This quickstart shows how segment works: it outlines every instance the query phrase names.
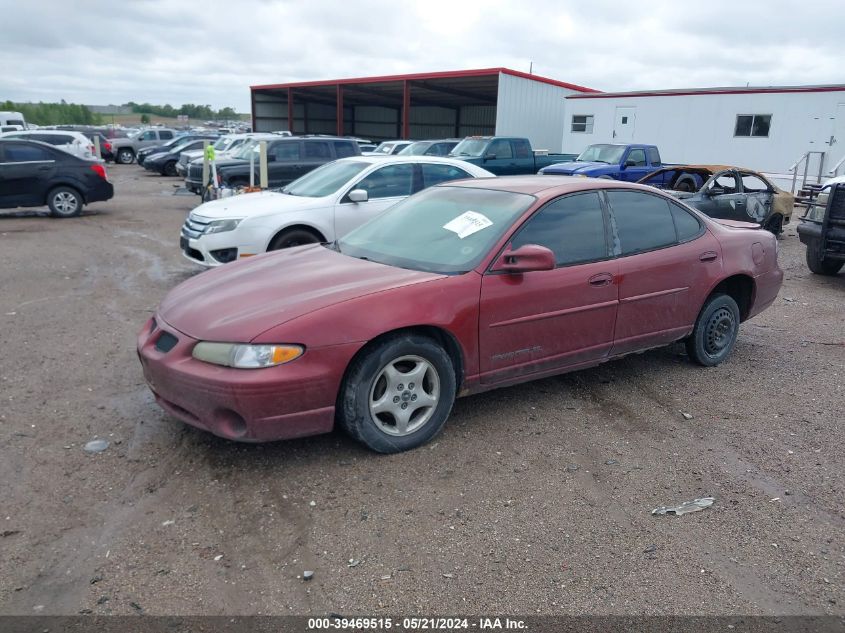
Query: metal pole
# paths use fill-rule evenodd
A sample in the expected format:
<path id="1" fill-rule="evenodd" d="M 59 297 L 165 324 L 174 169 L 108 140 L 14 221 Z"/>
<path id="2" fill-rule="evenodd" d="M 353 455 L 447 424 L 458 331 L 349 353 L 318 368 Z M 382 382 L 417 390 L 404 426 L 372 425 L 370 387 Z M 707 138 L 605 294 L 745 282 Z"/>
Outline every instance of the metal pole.
<path id="1" fill-rule="evenodd" d="M 100 143 L 98 134 L 92 138 L 92 143 L 94 147 L 95 151 L 95 155 L 98 160 L 102 160 L 102 155 Z"/>
<path id="2" fill-rule="evenodd" d="M 817 182 L 820 184 L 822 182 L 823 174 L 823 170 L 825 162 L 826 154 L 825 152 L 820 152 L 819 169 Z"/>
<path id="3" fill-rule="evenodd" d="M 207 186 L 208 184 L 209 168 L 209 162 L 207 150 L 209 144 L 209 140 L 203 140 L 203 158 L 202 181 L 202 187 L 203 191 Z"/>
<path id="4" fill-rule="evenodd" d="M 407 80 L 403 80 L 403 95 L 402 118 L 402 139 L 410 139 L 410 85 Z"/>
<path id="5" fill-rule="evenodd" d="M 260 159 L 260 178 L 259 182 L 262 189 L 266 189 L 268 186 L 267 155 L 267 141 L 260 141 L 259 147 L 260 149 L 259 155 Z"/>
<path id="6" fill-rule="evenodd" d="M 254 169 L 254 154 L 255 154 L 252 150 L 250 153 L 250 188 L 254 187 L 255 174 Z"/>
<path id="7" fill-rule="evenodd" d="M 804 188 L 806 184 L 807 180 L 808 171 L 809 163 L 810 152 L 808 152 L 806 156 L 806 157 L 803 176 L 802 183 L 801 187 Z"/>
<path id="8" fill-rule="evenodd" d="M 343 90 L 342 85 L 338 84 L 336 91 L 336 117 L 337 121 L 336 130 L 337 136 L 343 137 L 344 133 L 344 117 L 343 94 Z"/>

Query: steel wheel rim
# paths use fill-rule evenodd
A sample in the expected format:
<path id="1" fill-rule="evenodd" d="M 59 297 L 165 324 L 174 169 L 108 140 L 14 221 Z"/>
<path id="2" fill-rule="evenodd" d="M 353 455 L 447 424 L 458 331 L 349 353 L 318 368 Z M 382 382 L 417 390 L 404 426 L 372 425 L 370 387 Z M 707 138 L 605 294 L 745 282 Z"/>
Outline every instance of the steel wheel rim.
<path id="1" fill-rule="evenodd" d="M 439 374 L 431 362 L 419 356 L 407 355 L 394 359 L 381 368 L 372 383 L 369 394 L 369 407 L 371 419 L 381 431 L 389 435 L 399 437 L 409 435 L 419 430 L 432 418 L 439 402 L 440 390 Z"/>
<path id="2" fill-rule="evenodd" d="M 78 207 L 78 202 L 75 195 L 65 191 L 57 193 L 54 197 L 53 202 L 55 209 L 59 211 L 62 214 L 71 214 L 75 213 Z"/>
<path id="3" fill-rule="evenodd" d="M 713 313 L 708 322 L 705 334 L 704 347 L 709 356 L 717 356 L 723 353 L 732 340 L 736 325 L 733 314 L 728 309 L 723 307 Z"/>

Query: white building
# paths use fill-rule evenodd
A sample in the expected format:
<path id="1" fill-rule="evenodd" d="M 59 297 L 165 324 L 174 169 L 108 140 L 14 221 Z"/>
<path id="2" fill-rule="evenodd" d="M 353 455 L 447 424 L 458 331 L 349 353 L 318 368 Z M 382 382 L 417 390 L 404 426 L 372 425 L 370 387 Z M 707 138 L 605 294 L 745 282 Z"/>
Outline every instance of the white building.
<path id="1" fill-rule="evenodd" d="M 810 155 L 809 173 L 817 175 L 821 158 L 825 175 L 845 157 L 845 85 L 751 88 L 715 88 L 612 93 L 587 93 L 573 94 L 566 97 L 566 122 L 562 146 L 564 152 L 579 152 L 592 143 L 631 142 L 656 144 L 665 162 L 739 165 L 760 171 L 783 174 L 807 152 L 824 152 Z M 799 178 L 804 169 L 803 163 L 799 168 Z"/>

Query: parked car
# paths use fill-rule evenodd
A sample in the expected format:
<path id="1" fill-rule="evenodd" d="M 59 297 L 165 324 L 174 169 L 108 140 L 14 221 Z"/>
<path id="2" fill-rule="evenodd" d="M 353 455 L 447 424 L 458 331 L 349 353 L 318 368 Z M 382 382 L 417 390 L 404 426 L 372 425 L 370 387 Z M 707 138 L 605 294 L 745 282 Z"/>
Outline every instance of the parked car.
<path id="1" fill-rule="evenodd" d="M 441 182 L 467 178 L 492 177 L 491 173 L 476 166 L 454 160 L 432 157 L 396 157 L 372 157 L 345 158 L 322 166 L 301 177 L 278 192 L 269 191 L 235 196 L 205 203 L 190 213 L 181 231 L 180 244 L 185 257 L 206 266 L 216 266 L 260 253 L 310 243 L 333 241 L 411 194 Z"/>
<path id="2" fill-rule="evenodd" d="M 209 139 L 194 138 L 191 140 L 186 140 L 166 150 L 148 156 L 143 165 L 145 169 L 156 172 L 165 176 L 177 176 L 176 166 L 180 157 L 182 152 L 198 150 L 201 152 L 204 142 Z"/>
<path id="3" fill-rule="evenodd" d="M 609 180 L 530 177 L 456 181 L 423 190 L 333 243 L 303 246 L 251 258 L 195 276 L 171 291 L 138 335 L 138 350 L 145 377 L 159 404 L 173 417 L 226 438 L 250 442 L 297 437 L 331 431 L 335 422 L 374 451 L 389 453 L 414 448 L 432 439 L 446 423 L 456 397 L 591 366 L 635 352 L 683 340 L 694 362 L 710 367 L 726 360 L 734 347 L 740 325 L 772 304 L 782 283 L 775 237 L 753 224 L 713 220 L 652 188 Z"/>
<path id="4" fill-rule="evenodd" d="M 791 219 L 795 200 L 793 195 L 780 189 L 763 175 L 752 170 L 736 167 L 717 165 L 686 165 L 662 168 L 644 177 L 638 182 L 659 188 L 712 217 L 753 222 L 778 235 Z"/>
<path id="5" fill-rule="evenodd" d="M 836 275 L 845 264 L 845 177 L 830 179 L 814 202 L 810 203 L 807 213 L 800 220 L 797 230 L 800 241 L 806 245 L 806 262 L 812 273 L 823 275 Z"/>
<path id="6" fill-rule="evenodd" d="M 633 144 L 595 144 L 588 146 L 574 161 L 553 164 L 538 170 L 545 175 L 575 175 L 635 182 L 663 165 L 658 149 L 655 145 Z"/>
<path id="7" fill-rule="evenodd" d="M 360 149 L 355 141 L 337 137 L 315 136 L 281 137 L 274 135 L 267 145 L 268 169 L 268 187 L 275 188 L 282 187 L 319 166 L 339 158 L 360 155 Z M 222 187 L 235 188 L 246 186 L 250 181 L 250 156 L 253 156 L 253 168 L 254 182 L 258 185 L 260 168 L 259 157 L 259 139 L 244 145 L 241 151 L 227 159 L 215 161 L 218 185 Z M 185 185 L 190 189 L 202 191 L 202 160 L 191 164 Z"/>
<path id="8" fill-rule="evenodd" d="M 445 139 L 439 140 L 416 141 L 404 147 L 397 155 L 416 155 L 439 156 L 447 156 L 462 139 Z"/>
<path id="9" fill-rule="evenodd" d="M 151 128 L 139 131 L 133 135 L 123 138 L 113 138 L 112 142 L 116 156 L 116 162 L 122 164 L 129 164 L 133 162 L 138 151 L 146 147 L 160 145 L 177 137 L 182 135 L 177 130 L 166 128 Z"/>
<path id="10" fill-rule="evenodd" d="M 79 132 L 47 129 L 26 130 L 2 133 L 0 139 L 16 139 L 37 141 L 47 143 L 76 156 L 87 159 L 95 159 L 95 148 L 91 140 Z"/>
<path id="11" fill-rule="evenodd" d="M 27 129 L 27 125 L 23 114 L 19 112 L 5 111 L 0 111 L 0 127 L 10 129 L 5 129 L 2 131 L 18 131 Z"/>
<path id="12" fill-rule="evenodd" d="M 81 158 L 43 142 L 18 139 L 0 139 L 0 208 L 35 207 L 47 205 L 54 217 L 66 218 L 78 215 L 85 204 L 112 199 L 114 192 L 103 163 Z"/>
<path id="13" fill-rule="evenodd" d="M 91 142 L 99 145 L 100 151 L 100 157 L 107 162 L 113 162 L 115 157 L 112 144 L 106 137 L 98 133 L 89 135 Z"/>
<path id="14" fill-rule="evenodd" d="M 398 154 L 403 149 L 412 143 L 412 141 L 406 140 L 395 140 L 391 141 L 385 141 L 376 146 L 376 148 L 371 151 L 365 153 L 364 155 L 371 156 L 386 156 Z"/>
<path id="15" fill-rule="evenodd" d="M 527 138 L 495 136 L 475 136 L 464 138 L 448 155 L 480 166 L 497 175 L 535 174 L 545 166 L 574 158 L 575 154 L 552 154 L 544 152 L 536 152 Z"/>
<path id="16" fill-rule="evenodd" d="M 215 156 L 217 160 L 222 160 L 232 157 L 236 151 L 240 149 L 244 144 L 252 138 L 263 138 L 266 140 L 273 140 L 278 136 L 270 133 L 264 134 L 241 133 L 243 134 L 231 134 L 218 137 L 212 145 L 215 151 Z M 182 152 L 176 167 L 178 176 L 186 177 L 190 163 L 195 160 L 203 158 L 203 149 L 199 149 Z"/>
<path id="17" fill-rule="evenodd" d="M 136 161 L 139 165 L 143 166 L 147 158 L 153 155 L 170 151 L 177 146 L 192 141 L 201 141 L 208 140 L 214 143 L 219 137 L 213 134 L 197 133 L 192 133 L 179 136 L 161 145 L 150 146 L 140 149 L 136 155 Z"/>

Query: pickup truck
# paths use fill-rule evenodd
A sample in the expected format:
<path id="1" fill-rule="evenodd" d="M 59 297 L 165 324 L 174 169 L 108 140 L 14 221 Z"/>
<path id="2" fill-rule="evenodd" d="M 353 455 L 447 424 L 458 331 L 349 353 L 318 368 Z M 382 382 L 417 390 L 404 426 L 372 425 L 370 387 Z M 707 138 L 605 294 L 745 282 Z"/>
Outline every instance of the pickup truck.
<path id="1" fill-rule="evenodd" d="M 636 182 L 648 174 L 663 166 L 658 149 L 655 145 L 633 144 L 595 144 L 587 147 L 574 161 L 555 164 L 539 170 L 542 175 L 576 175 L 632 182 Z"/>
<path id="2" fill-rule="evenodd" d="M 161 145 L 180 135 L 176 130 L 164 128 L 152 128 L 140 132 L 133 136 L 122 138 L 115 138 L 111 140 L 116 163 L 123 164 L 129 164 L 133 162 L 138 151 L 142 148 L 155 145 Z"/>
<path id="3" fill-rule="evenodd" d="M 267 143 L 267 155 L 268 187 L 273 188 L 282 187 L 323 164 L 345 157 L 361 155 L 360 147 L 354 140 L 337 137 L 315 136 L 301 136 L 297 137 L 279 137 Z M 221 187 L 233 188 L 248 186 L 250 179 L 250 154 L 254 158 L 254 183 L 258 185 L 260 168 L 259 153 L 259 139 L 250 139 L 233 157 L 216 161 L 217 185 Z M 202 195 L 203 191 L 202 174 L 202 161 L 197 160 L 190 163 L 185 183 L 188 189 Z"/>
<path id="4" fill-rule="evenodd" d="M 510 175 L 535 174 L 541 169 L 550 165 L 575 158 L 575 154 L 552 154 L 534 151 L 528 138 L 496 136 L 473 136 L 464 139 L 449 152 L 449 157 L 459 159 L 481 167 L 497 175 Z"/>

